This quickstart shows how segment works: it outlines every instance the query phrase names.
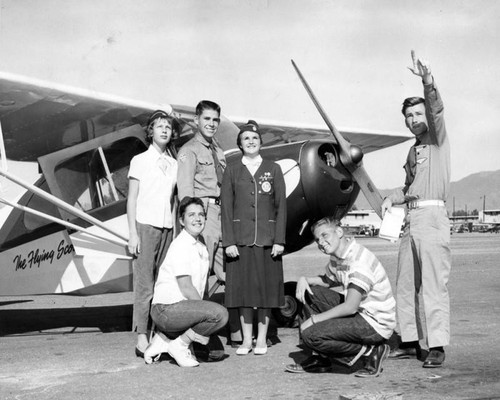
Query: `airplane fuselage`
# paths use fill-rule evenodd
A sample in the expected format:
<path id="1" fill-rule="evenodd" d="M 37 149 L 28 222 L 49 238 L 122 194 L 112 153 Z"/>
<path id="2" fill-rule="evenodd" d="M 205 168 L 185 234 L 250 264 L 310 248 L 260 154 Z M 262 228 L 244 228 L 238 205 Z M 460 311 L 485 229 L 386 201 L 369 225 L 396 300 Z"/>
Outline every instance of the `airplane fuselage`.
<path id="1" fill-rule="evenodd" d="M 123 247 L 86 235 L 85 231 L 94 231 L 106 236 L 106 232 L 97 227 L 56 208 L 51 202 L 42 199 L 28 191 L 19 201 L 20 205 L 40 210 L 52 215 L 61 217 L 82 227 L 84 232 L 72 230 L 17 209 L 12 210 L 0 229 L 0 262 L 3 272 L 0 284 L 0 295 L 70 293 L 83 295 L 132 290 L 132 259 Z M 124 236 L 128 235 L 126 215 L 127 173 L 130 160 L 134 155 L 146 149 L 142 127 L 128 128 L 56 152 L 40 158 L 39 162 L 43 171 L 43 177 L 36 182 L 36 186 L 83 210 Z M 340 219 L 351 207 L 360 190 L 339 161 L 335 142 L 328 139 L 320 139 L 262 147 L 261 156 L 279 164 L 285 177 L 287 200 L 287 235 L 286 252 L 293 252 L 311 243 L 312 237 L 310 226 L 316 220 L 326 215 L 333 215 Z M 237 150 L 227 152 L 228 164 L 240 159 L 241 153 Z M 111 173 L 112 185 L 102 169 L 102 163 L 106 163 Z M 115 187 L 115 199 L 111 193 L 110 186 Z M 97 151 L 100 147 L 103 155 Z"/>

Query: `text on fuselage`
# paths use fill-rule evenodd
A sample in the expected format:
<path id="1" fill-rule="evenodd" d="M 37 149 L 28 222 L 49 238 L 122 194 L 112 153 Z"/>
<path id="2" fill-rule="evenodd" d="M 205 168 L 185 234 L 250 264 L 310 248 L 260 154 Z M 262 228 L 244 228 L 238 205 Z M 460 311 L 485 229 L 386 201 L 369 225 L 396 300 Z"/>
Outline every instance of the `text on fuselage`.
<path id="1" fill-rule="evenodd" d="M 32 250 L 25 256 L 19 254 L 14 257 L 13 262 L 15 265 L 15 270 L 24 270 L 27 268 L 40 267 L 42 263 L 48 262 L 51 265 L 54 260 L 54 256 L 58 260 L 63 256 L 74 252 L 74 248 L 72 244 L 67 244 L 63 238 L 59 244 L 56 249 L 39 249 Z"/>

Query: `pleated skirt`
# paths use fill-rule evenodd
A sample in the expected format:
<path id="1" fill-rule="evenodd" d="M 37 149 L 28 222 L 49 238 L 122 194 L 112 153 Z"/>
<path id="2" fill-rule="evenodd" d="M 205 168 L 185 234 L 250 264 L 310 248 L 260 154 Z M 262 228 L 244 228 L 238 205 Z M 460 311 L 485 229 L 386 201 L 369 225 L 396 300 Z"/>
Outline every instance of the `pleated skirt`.
<path id="1" fill-rule="evenodd" d="M 273 259 L 271 256 L 272 247 L 244 246 L 237 246 L 240 256 L 235 259 L 228 259 L 226 263 L 226 275 L 225 304 L 227 308 L 242 307 L 277 308 L 284 305 L 284 291 L 282 257 L 280 256 Z"/>

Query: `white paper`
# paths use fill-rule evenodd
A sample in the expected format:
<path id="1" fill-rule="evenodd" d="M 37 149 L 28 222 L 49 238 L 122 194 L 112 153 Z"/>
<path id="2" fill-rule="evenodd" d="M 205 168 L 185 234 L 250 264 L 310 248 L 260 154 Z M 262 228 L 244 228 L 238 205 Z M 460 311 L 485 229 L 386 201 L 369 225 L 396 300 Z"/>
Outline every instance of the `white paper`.
<path id="1" fill-rule="evenodd" d="M 379 232 L 379 237 L 394 242 L 398 240 L 400 236 L 401 229 L 404 221 L 405 213 L 404 209 L 399 207 L 392 207 L 391 210 L 386 212 L 382 221 L 381 226 Z"/>

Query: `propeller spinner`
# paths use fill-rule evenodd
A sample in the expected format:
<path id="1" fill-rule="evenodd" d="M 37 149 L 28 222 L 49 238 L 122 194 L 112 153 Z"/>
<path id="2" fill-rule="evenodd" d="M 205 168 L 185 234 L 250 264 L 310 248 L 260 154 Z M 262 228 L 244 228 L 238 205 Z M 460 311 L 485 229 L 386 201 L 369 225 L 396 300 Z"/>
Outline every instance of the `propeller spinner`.
<path id="1" fill-rule="evenodd" d="M 307 82 L 297 66 L 293 60 L 291 60 L 292 64 L 311 99 L 334 137 L 338 143 L 340 152 L 339 157 L 341 162 L 344 166 L 353 176 L 371 206 L 381 219 L 382 218 L 381 207 L 383 200 L 378 190 L 368 175 L 362 164 L 363 153 L 359 147 L 351 144 L 343 137 L 333 124 L 315 96 Z"/>

